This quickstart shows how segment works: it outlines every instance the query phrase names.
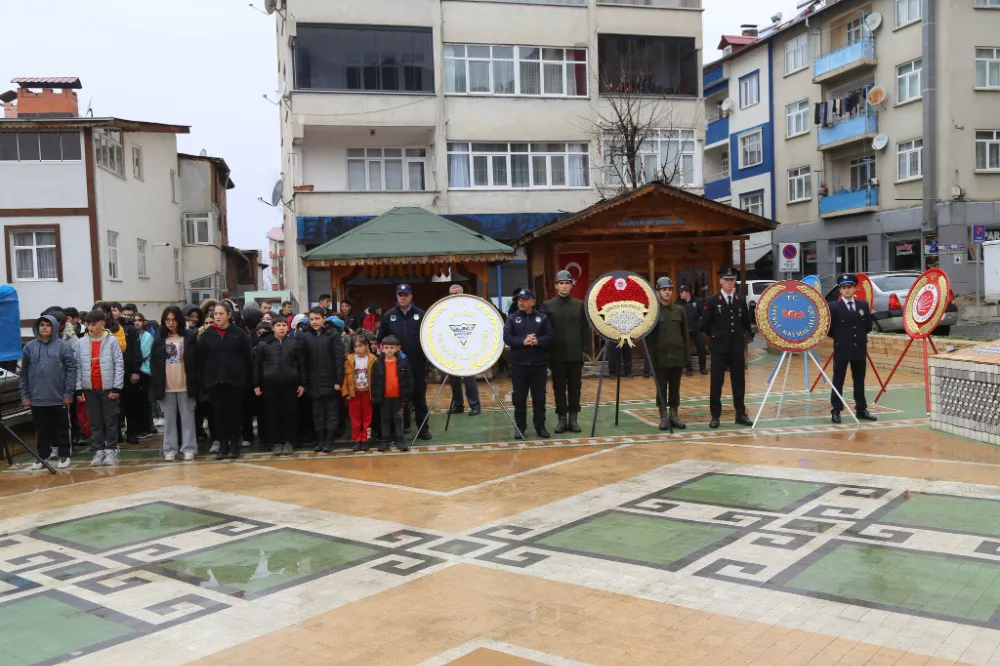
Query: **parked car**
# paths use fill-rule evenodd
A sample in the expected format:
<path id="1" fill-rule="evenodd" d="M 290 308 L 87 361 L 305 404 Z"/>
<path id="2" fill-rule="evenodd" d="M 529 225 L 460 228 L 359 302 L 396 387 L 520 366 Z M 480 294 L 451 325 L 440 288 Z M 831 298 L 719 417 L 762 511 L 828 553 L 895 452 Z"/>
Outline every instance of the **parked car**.
<path id="1" fill-rule="evenodd" d="M 921 274 L 920 272 L 902 272 L 872 273 L 867 274 L 873 284 L 874 302 L 870 304 L 872 311 L 872 332 L 895 332 L 904 331 L 903 316 L 903 306 L 911 288 Z M 933 333 L 937 335 L 949 335 L 952 326 L 957 325 L 959 318 L 959 310 L 954 301 L 954 293 L 948 293 L 949 303 L 942 320 Z M 835 287 L 826 294 L 826 300 L 830 303 L 835 302 L 840 296 L 839 287 Z"/>
<path id="2" fill-rule="evenodd" d="M 756 325 L 756 317 L 755 308 L 760 297 L 768 287 L 777 281 L 772 280 L 747 280 L 748 287 L 746 296 L 747 302 L 751 317 L 751 322 Z M 739 293 L 743 293 L 742 283 L 738 283 L 737 290 Z"/>

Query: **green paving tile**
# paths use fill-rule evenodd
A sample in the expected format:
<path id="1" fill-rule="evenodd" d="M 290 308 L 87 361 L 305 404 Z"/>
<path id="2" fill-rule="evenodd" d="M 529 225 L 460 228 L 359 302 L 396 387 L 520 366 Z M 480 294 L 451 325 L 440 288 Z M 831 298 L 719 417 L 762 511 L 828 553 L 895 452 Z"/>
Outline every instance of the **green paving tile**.
<path id="1" fill-rule="evenodd" d="M 31 533 L 34 537 L 81 548 L 90 552 L 99 552 L 133 544 L 161 538 L 190 530 L 227 522 L 226 518 L 162 502 L 148 504 L 40 527 Z"/>
<path id="2" fill-rule="evenodd" d="M 925 528 L 975 533 L 990 536 L 1000 536 L 1000 502 L 981 499 L 916 493 L 910 493 L 906 500 L 879 517 L 878 521 L 918 528 Z"/>
<path id="3" fill-rule="evenodd" d="M 0 605 L 0 657 L 5 665 L 14 664 L 32 664 L 55 658 L 96 645 L 133 634 L 134 630 L 107 617 L 99 609 L 83 610 L 60 599 L 42 595 L 35 595 Z"/>
<path id="4" fill-rule="evenodd" d="M 880 546 L 840 542 L 839 546 L 782 583 L 782 587 L 834 596 L 859 603 L 884 605 L 925 615 L 934 615 L 985 624 L 990 622 L 1000 607 L 1000 562 L 981 562 L 948 555 L 925 553 Z"/>
<path id="5" fill-rule="evenodd" d="M 737 508 L 766 510 L 779 512 L 788 509 L 807 496 L 825 487 L 826 484 L 759 477 L 750 477 L 720 474 L 711 474 L 687 484 L 666 490 L 660 496 L 664 498 L 720 504 Z"/>
<path id="6" fill-rule="evenodd" d="M 381 553 L 380 550 L 318 534 L 288 529 L 281 529 L 275 531 L 156 563 L 155 568 L 168 576 L 174 573 L 204 582 L 203 587 L 226 586 L 243 592 L 254 597 L 344 568 Z"/>
<path id="7" fill-rule="evenodd" d="M 630 559 L 662 566 L 669 566 L 698 551 L 737 533 L 738 529 L 713 524 L 698 524 L 634 514 L 612 512 L 587 519 L 581 523 L 553 533 L 540 539 L 535 543 L 600 556 Z"/>

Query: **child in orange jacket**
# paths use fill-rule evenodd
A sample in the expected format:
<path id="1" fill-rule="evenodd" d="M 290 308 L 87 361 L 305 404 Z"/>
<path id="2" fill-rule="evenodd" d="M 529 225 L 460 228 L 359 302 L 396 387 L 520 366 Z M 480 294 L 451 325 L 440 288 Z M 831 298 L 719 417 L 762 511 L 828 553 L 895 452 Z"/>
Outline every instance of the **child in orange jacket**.
<path id="1" fill-rule="evenodd" d="M 369 451 L 368 429 L 372 421 L 371 370 L 377 359 L 375 355 L 370 352 L 368 336 L 364 334 L 357 334 L 352 341 L 354 352 L 348 355 L 345 361 L 344 378 L 341 388 L 341 393 L 348 404 L 354 444 L 353 451 Z"/>

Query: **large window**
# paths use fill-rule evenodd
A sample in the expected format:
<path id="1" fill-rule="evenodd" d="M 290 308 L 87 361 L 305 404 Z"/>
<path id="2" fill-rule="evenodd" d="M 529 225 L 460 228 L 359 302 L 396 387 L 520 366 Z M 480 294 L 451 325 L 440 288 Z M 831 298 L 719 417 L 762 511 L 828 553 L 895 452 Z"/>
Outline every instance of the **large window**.
<path id="1" fill-rule="evenodd" d="M 1000 48 L 975 48 L 975 88 L 995 88 L 1000 87 Z"/>
<path id="2" fill-rule="evenodd" d="M 420 148 L 353 148 L 347 150 L 348 189 L 356 191 L 410 190 L 419 191 L 425 189 L 424 175 L 425 171 L 426 149 Z"/>
<path id="3" fill-rule="evenodd" d="M 744 169 L 759 165 L 763 162 L 762 135 L 762 131 L 759 130 L 739 137 L 740 158 L 739 165 L 739 169 Z"/>
<path id="4" fill-rule="evenodd" d="M 851 191 L 866 189 L 871 179 L 876 177 L 876 164 L 874 156 L 867 156 L 851 160 L 849 166 L 850 187 Z"/>
<path id="5" fill-rule="evenodd" d="M 137 257 L 138 277 L 148 277 L 147 260 L 146 252 L 147 248 L 147 242 L 142 239 L 137 239 Z"/>
<path id="6" fill-rule="evenodd" d="M 631 92 L 641 94 L 686 96 L 697 97 L 701 72 L 694 38 L 682 37 L 654 37 L 598 34 L 599 88 L 601 93 Z"/>
<path id="7" fill-rule="evenodd" d="M 755 73 L 740 80 L 740 108 L 743 109 L 755 105 L 759 103 L 759 74 Z"/>
<path id="8" fill-rule="evenodd" d="M 741 195 L 740 198 L 740 208 L 745 211 L 759 216 L 763 216 L 763 192 L 755 192 Z"/>
<path id="9" fill-rule="evenodd" d="M 190 245 L 209 245 L 214 244 L 214 227 L 211 213 L 204 213 L 200 214 L 184 214 L 185 240 L 185 244 Z"/>
<path id="10" fill-rule="evenodd" d="M 895 271 L 915 271 L 920 272 L 921 266 L 921 241 L 919 237 L 907 239 L 889 239 L 890 256 L 889 269 Z M 876 278 L 875 280 L 882 283 L 876 285 L 881 289 L 888 287 L 892 290 L 908 290 L 915 280 L 911 278 L 896 279 L 890 278 Z M 884 284 L 890 280 L 894 282 L 901 282 L 901 284 Z"/>
<path id="11" fill-rule="evenodd" d="M 803 100 L 786 106 L 786 137 L 789 138 L 803 134 L 808 133 L 809 129 L 809 104 L 808 100 Z"/>
<path id="12" fill-rule="evenodd" d="M 896 14 L 896 26 L 898 27 L 921 19 L 921 0 L 895 0 Z"/>
<path id="13" fill-rule="evenodd" d="M 976 171 L 995 171 L 1000 170 L 1000 130 L 988 130 L 986 131 L 976 131 L 975 151 L 976 157 Z"/>
<path id="14" fill-rule="evenodd" d="M 118 232 L 107 231 L 107 250 L 108 272 L 108 279 L 117 280 L 120 278 L 118 249 Z"/>
<path id="15" fill-rule="evenodd" d="M 922 139 L 918 139 L 897 143 L 898 172 L 897 177 L 899 181 L 922 177 Z"/>
<path id="16" fill-rule="evenodd" d="M 652 130 L 639 144 L 635 172 L 641 184 L 659 180 L 675 186 L 695 186 L 695 130 Z M 631 185 L 630 170 L 627 165 L 628 158 L 620 137 L 606 136 L 603 141 L 602 149 L 604 160 L 604 183 L 612 186 Z"/>
<path id="17" fill-rule="evenodd" d="M 589 187 L 589 159 L 587 143 L 520 143 L 448 142 L 448 155 L 449 187 L 454 189 L 463 188 L 580 188 Z"/>
<path id="18" fill-rule="evenodd" d="M 846 41 L 848 45 L 854 44 L 859 42 L 862 40 L 863 32 L 863 22 L 861 18 L 857 18 L 847 23 L 845 27 L 846 33 Z"/>
<path id="19" fill-rule="evenodd" d="M 430 28 L 348 26 L 328 25 L 305 25 L 300 23 L 294 45 L 295 87 L 301 90 L 384 92 L 392 93 L 405 92 L 434 93 L 434 70 L 432 32 Z"/>
<path id="20" fill-rule="evenodd" d="M 806 201 L 810 200 L 812 196 L 811 187 L 811 169 L 807 166 L 794 169 L 788 170 L 788 202 L 792 203 Z"/>
<path id="21" fill-rule="evenodd" d="M 805 68 L 808 63 L 808 34 L 802 34 L 795 38 L 785 42 L 785 73 L 789 74 Z"/>
<path id="22" fill-rule="evenodd" d="M 12 277 L 17 280 L 61 280 L 59 265 L 59 242 L 57 229 L 41 228 L 39 229 L 17 229 L 9 231 L 10 250 L 14 268 Z"/>
<path id="23" fill-rule="evenodd" d="M 125 178 L 123 141 L 122 134 L 120 130 L 98 129 L 94 131 L 95 155 L 97 165 L 121 178 Z"/>
<path id="24" fill-rule="evenodd" d="M 921 85 L 922 65 L 922 58 L 919 58 L 903 64 L 897 67 L 897 103 L 901 103 L 922 97 Z"/>
<path id="25" fill-rule="evenodd" d="M 587 97 L 587 50 L 522 46 L 499 46 L 450 44 L 444 46 L 445 92 L 451 94 L 488 95 L 516 95 L 554 97 Z"/>
<path id="26" fill-rule="evenodd" d="M 143 180 L 143 169 L 142 150 L 140 146 L 136 145 L 132 147 L 132 163 L 133 177 L 139 180 Z"/>
<path id="27" fill-rule="evenodd" d="M 21 132 L 5 131 L 0 133 L 0 161 L 81 161 L 81 145 L 79 132 Z"/>

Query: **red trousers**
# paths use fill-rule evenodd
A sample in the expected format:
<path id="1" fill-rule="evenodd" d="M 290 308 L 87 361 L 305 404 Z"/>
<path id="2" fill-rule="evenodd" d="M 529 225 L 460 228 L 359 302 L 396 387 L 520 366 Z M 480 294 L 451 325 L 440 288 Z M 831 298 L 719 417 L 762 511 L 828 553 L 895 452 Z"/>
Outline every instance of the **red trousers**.
<path id="1" fill-rule="evenodd" d="M 372 403 L 369 391 L 358 391 L 355 396 L 348 401 L 350 418 L 352 426 L 352 441 L 359 442 L 364 442 L 368 441 L 368 437 L 367 433 L 372 420 Z"/>

